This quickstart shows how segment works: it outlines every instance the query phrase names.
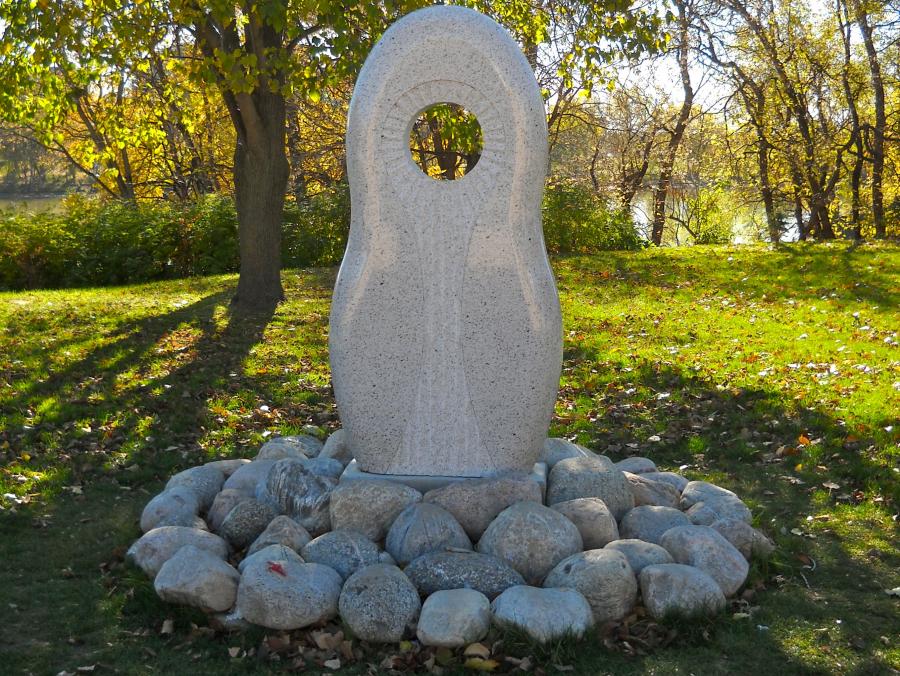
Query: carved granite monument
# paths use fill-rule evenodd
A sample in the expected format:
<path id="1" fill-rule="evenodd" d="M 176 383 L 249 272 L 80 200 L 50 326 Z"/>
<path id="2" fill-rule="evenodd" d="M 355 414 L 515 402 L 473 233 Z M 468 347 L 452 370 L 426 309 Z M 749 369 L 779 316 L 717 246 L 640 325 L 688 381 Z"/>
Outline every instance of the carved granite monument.
<path id="1" fill-rule="evenodd" d="M 348 443 L 360 469 L 369 474 L 482 478 L 506 470 L 530 470 L 540 454 L 554 405 L 561 365 L 561 321 L 558 297 L 543 243 L 540 206 L 548 158 L 545 115 L 541 95 L 529 64 L 509 34 L 491 19 L 464 7 L 438 6 L 411 13 L 392 26 L 375 46 L 359 75 L 349 110 L 347 156 L 352 205 L 351 233 L 334 292 L 329 344 L 335 394 Z M 457 181 L 435 180 L 421 171 L 410 155 L 409 134 L 419 113 L 437 103 L 455 103 L 474 113 L 483 129 L 483 152 L 474 169 Z"/>

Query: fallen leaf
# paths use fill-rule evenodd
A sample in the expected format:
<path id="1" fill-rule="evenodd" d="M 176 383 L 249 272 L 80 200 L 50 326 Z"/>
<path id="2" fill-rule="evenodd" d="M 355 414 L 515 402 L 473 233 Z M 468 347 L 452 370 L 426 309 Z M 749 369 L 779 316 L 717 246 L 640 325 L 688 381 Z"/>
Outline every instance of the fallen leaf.
<path id="1" fill-rule="evenodd" d="M 337 670 L 341 668 L 341 661 L 338 657 L 330 660 L 325 661 L 323 664 L 326 668 L 333 670 Z"/>
<path id="2" fill-rule="evenodd" d="M 165 619 L 160 630 L 160 634 L 172 634 L 174 631 L 174 620 L 170 619 Z"/>
<path id="3" fill-rule="evenodd" d="M 477 657 L 471 657 L 465 661 L 464 666 L 465 668 L 479 671 L 494 671 L 499 665 L 498 661 L 490 659 L 484 659 Z"/>
<path id="4" fill-rule="evenodd" d="M 840 485 L 833 482 L 824 482 L 821 486 L 830 490 L 838 490 L 840 487 Z"/>
<path id="5" fill-rule="evenodd" d="M 228 653 L 231 658 L 236 658 L 240 655 L 241 651 L 241 648 L 236 646 L 237 647 L 232 647 L 228 649 Z"/>
<path id="6" fill-rule="evenodd" d="M 900 587 L 896 587 L 892 589 L 886 589 L 885 592 L 887 595 L 900 598 Z"/>
<path id="7" fill-rule="evenodd" d="M 482 659 L 486 659 L 490 657 L 491 653 L 490 649 L 482 643 L 472 643 L 464 649 L 464 657 L 477 657 Z"/>

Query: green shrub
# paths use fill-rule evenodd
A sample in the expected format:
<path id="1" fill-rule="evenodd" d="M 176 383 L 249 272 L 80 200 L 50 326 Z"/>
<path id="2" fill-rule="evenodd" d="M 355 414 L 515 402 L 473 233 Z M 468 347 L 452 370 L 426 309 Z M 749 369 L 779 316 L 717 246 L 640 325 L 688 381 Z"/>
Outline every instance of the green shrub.
<path id="1" fill-rule="evenodd" d="M 166 202 L 136 203 L 102 200 L 80 196 L 67 197 L 60 213 L 46 212 L 37 214 L 4 212 L 0 215 L 0 288 L 15 289 L 120 284 L 194 275 L 222 273 L 237 270 L 237 221 L 232 199 L 223 196 L 212 195 L 184 206 Z"/>
<path id="2" fill-rule="evenodd" d="M 342 259 L 346 245 L 350 222 L 350 197 L 349 186 L 345 183 L 340 183 L 298 204 L 288 204 L 285 209 L 282 236 L 282 262 L 285 267 L 302 267 L 314 265 L 326 266 L 337 265 Z"/>
<path id="3" fill-rule="evenodd" d="M 543 228 L 547 250 L 554 254 L 575 254 L 590 253 L 602 250 L 635 250 L 643 247 L 644 243 L 636 231 L 630 215 L 622 210 L 611 210 L 603 199 L 590 189 L 571 182 L 561 182 L 549 185 L 545 191 L 543 207 Z"/>

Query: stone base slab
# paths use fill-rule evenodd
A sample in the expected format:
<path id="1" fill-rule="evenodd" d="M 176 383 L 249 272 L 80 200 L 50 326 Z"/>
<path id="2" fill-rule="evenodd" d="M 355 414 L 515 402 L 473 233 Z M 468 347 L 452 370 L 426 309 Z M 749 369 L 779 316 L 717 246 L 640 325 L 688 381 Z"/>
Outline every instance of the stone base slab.
<path id="1" fill-rule="evenodd" d="M 392 481 L 410 486 L 423 493 L 433 489 L 440 488 L 451 483 L 469 480 L 476 480 L 490 478 L 490 476 L 476 477 L 443 476 L 427 475 L 402 475 L 369 473 L 360 469 L 355 458 L 347 466 L 340 478 L 340 483 L 369 479 L 376 479 Z M 542 495 L 546 493 L 547 473 L 547 465 L 541 461 L 534 464 L 529 477 L 541 486 Z"/>

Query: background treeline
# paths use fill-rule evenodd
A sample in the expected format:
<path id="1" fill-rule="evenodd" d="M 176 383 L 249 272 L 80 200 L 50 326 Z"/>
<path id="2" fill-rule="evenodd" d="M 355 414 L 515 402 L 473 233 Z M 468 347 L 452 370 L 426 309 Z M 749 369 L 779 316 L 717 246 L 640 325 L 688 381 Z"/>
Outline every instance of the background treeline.
<path id="1" fill-rule="evenodd" d="M 387 25 L 422 2 L 300 5 L 284 0 L 244 3 L 123 2 L 116 0 L 24 3 L 0 0 L 0 192 L 79 191 L 94 198 L 70 199 L 54 212 L 31 216 L 7 211 L 0 223 L 0 286 L 9 287 L 110 283 L 235 270 L 259 253 L 245 244 L 253 236 L 289 264 L 331 264 L 340 259 L 349 220 L 343 138 L 351 87 L 365 54 Z M 612 248 L 736 241 L 890 237 L 900 235 L 900 0 L 695 0 L 592 3 L 555 1 L 471 3 L 504 24 L 521 43 L 545 94 L 552 161 L 544 212 L 547 248 L 561 254 Z M 463 119 L 443 112 L 421 118 L 410 142 L 424 171 L 451 179 L 461 156 L 478 161 Z"/>

